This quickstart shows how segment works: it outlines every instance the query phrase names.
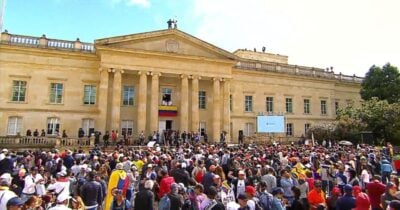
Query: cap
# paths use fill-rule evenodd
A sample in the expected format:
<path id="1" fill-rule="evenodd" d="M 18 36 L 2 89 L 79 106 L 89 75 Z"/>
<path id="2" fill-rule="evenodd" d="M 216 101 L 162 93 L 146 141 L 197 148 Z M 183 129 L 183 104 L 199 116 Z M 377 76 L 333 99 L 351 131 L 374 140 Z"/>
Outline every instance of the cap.
<path id="1" fill-rule="evenodd" d="M 245 175 L 245 172 L 241 170 L 237 173 L 240 175 Z"/>
<path id="2" fill-rule="evenodd" d="M 122 170 L 123 168 L 123 164 L 122 163 L 118 163 L 117 165 L 116 163 L 116 169 L 118 170 Z"/>
<path id="3" fill-rule="evenodd" d="M 245 192 L 248 193 L 253 196 L 256 194 L 256 189 L 252 186 L 246 186 L 245 188 Z"/>
<path id="4" fill-rule="evenodd" d="M 341 194 L 340 188 L 336 187 L 335 186 L 332 190 L 332 194 L 338 196 L 342 195 Z"/>
<path id="5" fill-rule="evenodd" d="M 147 167 L 148 168 L 152 168 L 154 166 L 152 164 L 148 164 Z"/>
<path id="6" fill-rule="evenodd" d="M 351 192 L 353 189 L 352 185 L 348 184 L 347 183 L 344 187 L 344 191 L 349 192 Z"/>
<path id="7" fill-rule="evenodd" d="M 64 193 L 63 193 L 59 195 L 58 194 L 57 201 L 58 202 L 60 203 L 65 201 L 66 200 L 71 198 L 72 197 Z"/>
<path id="8" fill-rule="evenodd" d="M 8 149 L 2 149 L 2 151 L 0 152 L 4 153 L 8 153 Z"/>
<path id="9" fill-rule="evenodd" d="M 61 171 L 57 173 L 58 176 L 65 177 L 67 175 L 65 171 Z"/>
<path id="10" fill-rule="evenodd" d="M 247 196 L 244 194 L 239 194 L 238 197 L 238 201 L 239 199 L 242 200 L 247 200 Z"/>
<path id="11" fill-rule="evenodd" d="M 272 191 L 272 193 L 273 195 L 282 194 L 284 193 L 283 188 L 277 187 L 278 188 L 274 188 Z"/>
<path id="12" fill-rule="evenodd" d="M 362 190 L 360 186 L 354 186 L 353 188 L 353 192 L 356 194 L 360 193 Z"/>
<path id="13" fill-rule="evenodd" d="M 20 206 L 25 204 L 25 200 L 24 202 L 21 198 L 17 197 L 13 197 L 15 198 L 10 198 L 12 199 L 8 200 L 7 205 L 7 207 L 12 206 Z"/>

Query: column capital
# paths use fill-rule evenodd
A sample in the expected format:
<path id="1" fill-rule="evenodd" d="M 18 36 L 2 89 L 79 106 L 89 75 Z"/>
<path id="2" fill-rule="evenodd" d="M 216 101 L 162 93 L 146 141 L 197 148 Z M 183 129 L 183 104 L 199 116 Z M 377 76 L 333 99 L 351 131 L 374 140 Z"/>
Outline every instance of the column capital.
<path id="1" fill-rule="evenodd" d="M 223 79 L 219 77 L 213 77 L 212 80 L 215 81 L 223 81 Z"/>
<path id="2" fill-rule="evenodd" d="M 185 78 L 189 78 L 191 76 L 184 74 L 180 74 L 180 78 L 182 79 Z"/>
<path id="3" fill-rule="evenodd" d="M 197 75 L 190 75 L 190 78 L 194 80 L 197 79 L 195 80 L 200 80 L 201 78 L 201 76 Z"/>
<path id="4" fill-rule="evenodd" d="M 138 75 L 143 75 L 141 74 L 149 75 L 149 72 L 145 71 L 138 71 Z"/>
<path id="5" fill-rule="evenodd" d="M 154 77 L 160 77 L 161 75 L 161 73 L 159 72 L 150 72 L 150 75 Z"/>
<path id="6" fill-rule="evenodd" d="M 99 69 L 99 73 L 100 72 L 106 71 L 109 72 L 109 69 L 103 67 L 99 67 L 98 71 Z"/>
<path id="7" fill-rule="evenodd" d="M 114 71 L 110 68 L 109 68 L 106 70 L 110 73 Z"/>

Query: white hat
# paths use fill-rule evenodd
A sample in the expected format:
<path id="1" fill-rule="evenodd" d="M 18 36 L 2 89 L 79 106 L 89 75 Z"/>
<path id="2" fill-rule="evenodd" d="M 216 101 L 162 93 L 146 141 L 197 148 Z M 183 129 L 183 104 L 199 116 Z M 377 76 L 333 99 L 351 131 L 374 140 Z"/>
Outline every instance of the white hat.
<path id="1" fill-rule="evenodd" d="M 116 163 L 116 169 L 118 170 L 122 170 L 123 168 L 123 164 L 122 163 L 118 163 L 117 165 Z"/>
<path id="2" fill-rule="evenodd" d="M 181 164 L 181 168 L 186 168 L 187 166 L 188 165 L 184 162 L 182 163 Z"/>
<path id="3" fill-rule="evenodd" d="M 63 193 L 59 195 L 58 194 L 57 201 L 59 203 L 61 203 L 65 201 L 66 200 L 71 198 L 72 197 L 67 194 Z"/>
<path id="4" fill-rule="evenodd" d="M 2 149 L 2 151 L 0 152 L 7 153 L 8 151 L 8 149 Z"/>

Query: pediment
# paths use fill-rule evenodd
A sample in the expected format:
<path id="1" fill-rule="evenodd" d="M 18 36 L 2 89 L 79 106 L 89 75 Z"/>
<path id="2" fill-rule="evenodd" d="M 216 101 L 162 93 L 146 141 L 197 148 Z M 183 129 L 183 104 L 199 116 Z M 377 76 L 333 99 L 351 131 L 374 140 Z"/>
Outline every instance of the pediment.
<path id="1" fill-rule="evenodd" d="M 174 54 L 219 59 L 225 59 L 232 60 L 237 59 L 235 55 L 229 52 L 208 43 L 195 37 L 176 29 L 169 29 L 165 30 L 144 33 L 122 36 L 100 39 L 95 41 L 95 46 L 106 46 L 114 48 L 118 48 L 145 51 Z"/>

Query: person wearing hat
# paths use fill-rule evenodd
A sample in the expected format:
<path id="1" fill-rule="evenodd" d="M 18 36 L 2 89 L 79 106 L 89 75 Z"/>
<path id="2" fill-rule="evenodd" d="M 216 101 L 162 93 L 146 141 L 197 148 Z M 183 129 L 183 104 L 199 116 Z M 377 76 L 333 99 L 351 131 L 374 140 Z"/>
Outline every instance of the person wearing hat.
<path id="1" fill-rule="evenodd" d="M 340 188 L 336 187 L 334 187 L 331 192 L 330 196 L 326 199 L 327 209 L 330 210 L 336 210 L 336 203 L 340 196 L 341 196 L 341 192 Z"/>
<path id="2" fill-rule="evenodd" d="M 10 174 L 9 173 L 5 173 L 0 176 L 0 209 L 6 209 L 7 206 L 6 205 L 8 201 L 12 198 L 17 197 L 17 195 L 12 191 L 11 191 L 9 187 L 10 187 L 12 182 L 12 178 Z"/>
<path id="3" fill-rule="evenodd" d="M 392 182 L 388 182 L 386 185 L 386 189 L 384 194 L 382 194 L 381 199 L 381 206 L 384 208 L 382 209 L 386 209 L 389 204 L 392 200 L 397 200 L 396 196 L 397 190 L 397 186 Z"/>
<path id="4" fill-rule="evenodd" d="M 241 194 L 245 194 L 245 188 L 248 184 L 249 185 L 247 178 L 246 180 L 246 175 L 244 171 L 242 170 L 241 169 L 238 173 L 238 177 L 233 179 L 232 183 L 233 187 L 233 190 L 236 200 L 240 193 Z"/>
<path id="5" fill-rule="evenodd" d="M 239 206 L 238 210 L 254 210 L 255 206 L 253 209 L 248 205 L 249 200 L 247 196 L 245 196 L 247 195 L 246 194 L 242 194 L 242 193 L 237 196 L 238 203 L 240 207 Z"/>
<path id="6" fill-rule="evenodd" d="M 49 210 L 71 210 L 71 208 L 68 208 L 69 203 L 69 199 L 72 198 L 68 195 L 62 194 L 58 196 L 56 200 L 57 202 L 56 206 L 49 208 Z"/>
<path id="7" fill-rule="evenodd" d="M 153 180 L 146 180 L 144 184 L 144 188 L 142 189 L 136 194 L 134 202 L 135 206 L 134 205 L 135 209 L 142 209 L 153 210 L 154 198 L 153 187 L 154 183 Z"/>
<path id="8" fill-rule="evenodd" d="M 337 202 L 337 210 L 351 210 L 356 207 L 356 202 L 355 197 L 354 199 L 352 192 L 353 194 L 353 188 L 350 184 L 346 184 L 344 187 L 344 194 Z"/>
<path id="9" fill-rule="evenodd" d="M 361 187 L 357 186 L 354 186 L 353 189 L 353 194 L 356 199 L 356 208 L 352 209 L 355 210 L 361 210 L 370 209 L 371 207 L 370 199 L 369 198 L 367 194 L 363 192 L 362 191 Z"/>
<path id="10" fill-rule="evenodd" d="M 203 178 L 203 182 L 202 183 L 204 187 L 205 192 L 206 194 L 208 193 L 208 189 L 213 185 L 213 180 L 214 174 L 216 167 L 215 165 L 210 165 L 208 168 L 208 169 Z"/>
<path id="11" fill-rule="evenodd" d="M 378 175 L 374 175 L 373 178 L 373 180 L 369 183 L 366 184 L 366 190 L 371 202 L 371 205 L 373 210 L 378 210 L 382 208 L 380 206 L 381 202 L 381 196 L 385 193 L 386 189 L 386 187 L 381 181 L 381 177 Z"/>
<path id="12" fill-rule="evenodd" d="M 21 210 L 23 206 L 25 203 L 26 202 L 21 199 L 22 198 L 16 197 L 14 197 L 10 199 L 6 202 L 4 202 L 4 206 L 7 206 L 4 208 L 1 209 L 14 210 Z M 3 206 L 3 203 L 0 202 L 2 206 Z"/>
<path id="13" fill-rule="evenodd" d="M 38 167 L 32 167 L 31 169 L 31 173 L 27 176 L 25 177 L 24 181 L 25 181 L 23 190 L 22 191 L 21 198 L 25 198 L 30 197 L 37 194 L 37 188 L 36 190 L 37 185 L 42 184 L 44 184 L 44 180 L 41 174 L 38 173 Z"/>
<path id="14" fill-rule="evenodd" d="M 249 185 L 245 187 L 245 192 L 248 199 L 247 202 L 247 206 L 248 206 L 250 210 L 255 210 L 256 208 L 256 204 L 257 202 L 258 204 L 259 200 L 256 196 L 256 190 L 253 186 Z"/>
<path id="15" fill-rule="evenodd" d="M 285 206 L 282 202 L 283 197 L 284 193 L 284 190 L 282 188 L 278 187 L 272 190 L 273 199 L 272 202 L 272 209 L 275 210 L 284 210 L 287 209 L 283 206 Z"/>

